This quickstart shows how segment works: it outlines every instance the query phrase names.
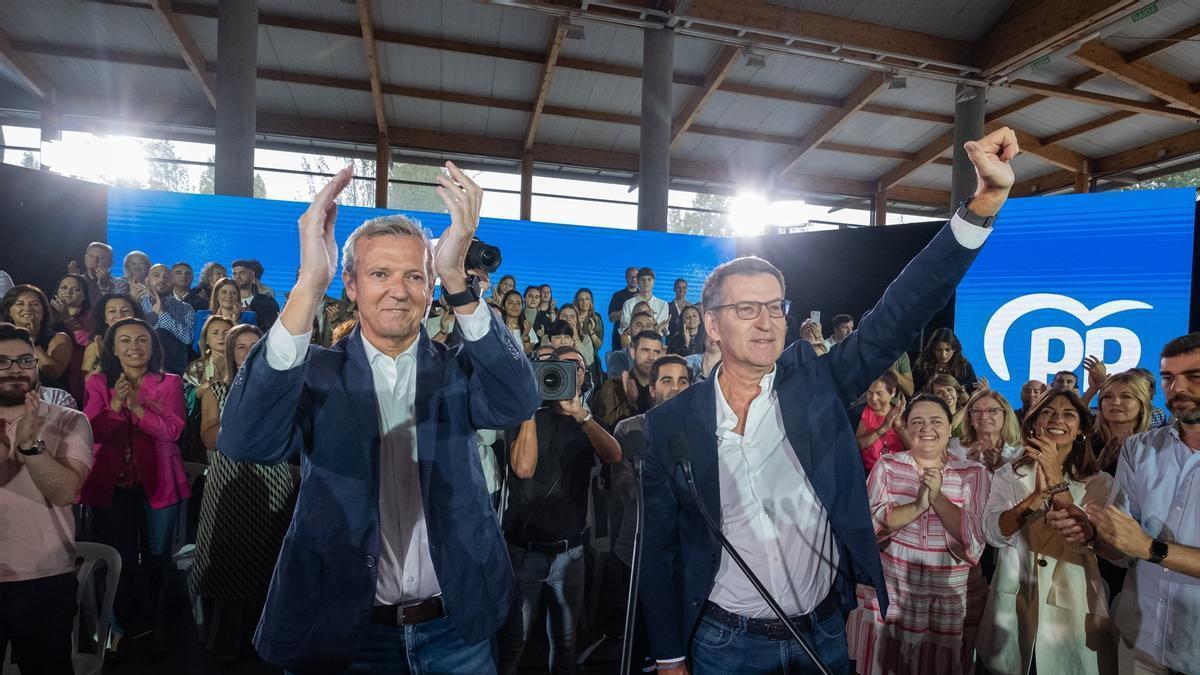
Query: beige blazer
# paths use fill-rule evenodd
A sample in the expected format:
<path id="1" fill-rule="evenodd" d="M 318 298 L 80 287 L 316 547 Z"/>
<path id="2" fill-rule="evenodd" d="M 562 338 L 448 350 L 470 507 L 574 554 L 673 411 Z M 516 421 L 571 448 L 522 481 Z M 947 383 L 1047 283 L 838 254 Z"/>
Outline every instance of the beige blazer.
<path id="1" fill-rule="evenodd" d="M 1034 491 L 1035 473 L 1024 466 L 1019 475 L 1008 463 L 995 472 L 982 524 L 987 542 L 997 548 L 996 567 L 976 643 L 977 664 L 991 673 L 1021 675 L 1028 673 L 1036 650 L 1038 672 L 1059 675 L 1091 675 L 1115 673 L 1115 642 L 1108 615 L 1108 590 L 1101 576 L 1094 553 L 1081 546 L 1068 544 L 1040 517 L 1009 537 L 1000 534 L 999 517 Z M 1069 481 L 1069 491 L 1075 503 L 1083 507 L 1093 503 L 1105 505 L 1113 482 L 1107 473 L 1098 473 L 1081 481 Z"/>

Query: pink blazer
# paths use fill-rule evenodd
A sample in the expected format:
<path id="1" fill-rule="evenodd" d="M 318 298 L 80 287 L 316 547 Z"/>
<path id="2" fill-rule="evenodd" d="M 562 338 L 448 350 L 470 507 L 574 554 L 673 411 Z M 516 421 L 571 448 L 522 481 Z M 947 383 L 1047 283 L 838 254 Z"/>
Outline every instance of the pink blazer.
<path id="1" fill-rule="evenodd" d="M 99 507 L 110 506 L 125 447 L 132 445 L 134 468 L 152 507 L 163 508 L 191 495 L 177 440 L 185 424 L 185 406 L 181 379 L 177 375 L 148 373 L 143 379 L 137 397 L 146 412 L 140 421 L 127 408 L 118 413 L 112 411 L 110 404 L 112 392 L 103 373 L 94 373 L 87 378 L 85 412 L 92 425 L 94 445 L 94 460 L 92 469 L 81 491 L 79 503 Z"/>

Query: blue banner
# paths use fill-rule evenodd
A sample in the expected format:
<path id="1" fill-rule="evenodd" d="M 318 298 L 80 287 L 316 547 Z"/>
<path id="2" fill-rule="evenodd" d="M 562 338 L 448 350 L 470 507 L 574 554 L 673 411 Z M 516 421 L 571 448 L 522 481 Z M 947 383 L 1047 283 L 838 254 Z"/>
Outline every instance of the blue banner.
<path id="1" fill-rule="evenodd" d="M 1074 371 L 1083 390 L 1087 384 L 1082 364 L 1086 355 L 1102 358 L 1110 374 L 1140 366 L 1157 374 L 1162 345 L 1188 331 L 1196 196 L 1194 188 L 1043 197 L 1009 200 L 996 223 L 994 231 L 957 291 L 956 328 L 967 360 L 1018 408 L 1020 386 L 1030 379 L 1049 382 L 1057 371 Z"/>

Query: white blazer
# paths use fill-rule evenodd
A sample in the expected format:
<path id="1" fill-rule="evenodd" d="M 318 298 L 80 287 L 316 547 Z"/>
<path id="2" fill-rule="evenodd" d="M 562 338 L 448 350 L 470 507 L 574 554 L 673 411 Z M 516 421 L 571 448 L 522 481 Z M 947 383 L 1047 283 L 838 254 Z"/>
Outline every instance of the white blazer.
<path id="1" fill-rule="evenodd" d="M 988 543 L 997 548 L 996 567 L 976 643 L 977 663 L 990 673 L 1020 675 L 1028 674 L 1036 648 L 1037 672 L 1059 675 L 1092 675 L 1116 673 L 1115 640 L 1108 613 L 1108 593 L 1097 564 L 1095 554 L 1080 545 L 1068 544 L 1040 517 L 1007 538 L 1000 533 L 999 517 L 1031 494 L 1035 487 L 1035 473 L 1025 466 L 1017 473 L 1009 463 L 995 471 L 990 494 L 983 516 L 983 530 Z M 1072 500 L 1082 508 L 1094 503 L 1104 506 L 1112 487 L 1112 477 L 1101 472 L 1079 481 L 1068 481 Z"/>

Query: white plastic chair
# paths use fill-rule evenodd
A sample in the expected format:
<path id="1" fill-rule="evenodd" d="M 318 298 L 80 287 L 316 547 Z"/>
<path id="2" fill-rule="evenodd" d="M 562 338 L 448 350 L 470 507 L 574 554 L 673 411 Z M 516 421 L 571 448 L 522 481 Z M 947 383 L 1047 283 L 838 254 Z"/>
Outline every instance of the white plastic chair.
<path id="1" fill-rule="evenodd" d="M 189 504 L 191 497 L 180 500 L 177 520 L 173 537 L 172 551 L 178 553 L 187 543 L 187 533 Z M 199 478 L 205 475 L 209 465 L 196 462 L 183 462 L 188 485 L 193 491 Z"/>
<path id="2" fill-rule="evenodd" d="M 78 588 L 77 593 L 77 611 L 74 622 L 72 636 L 72 661 L 75 675 L 97 675 L 103 671 L 108 635 L 111 623 L 113 605 L 122 563 L 119 553 L 112 547 L 102 544 L 90 542 L 76 542 L 76 551 Z M 11 660 L 11 644 L 3 659 L 3 675 L 21 675 L 21 671 Z M 103 596 L 99 596 L 94 578 L 98 570 L 103 570 L 105 579 Z M 86 635 L 93 651 L 81 651 L 80 634 Z"/>
<path id="3" fill-rule="evenodd" d="M 96 675 L 103 671 L 107 643 L 112 617 L 112 610 L 122 564 L 121 558 L 116 549 L 103 544 L 91 542 L 76 542 L 76 548 L 78 589 L 77 594 L 78 611 L 76 615 L 72 637 L 73 664 L 76 675 Z M 104 574 L 104 589 L 102 597 L 98 592 L 95 580 L 97 573 L 102 570 Z M 84 645 L 80 644 L 80 635 L 84 636 L 90 644 Z"/>

